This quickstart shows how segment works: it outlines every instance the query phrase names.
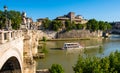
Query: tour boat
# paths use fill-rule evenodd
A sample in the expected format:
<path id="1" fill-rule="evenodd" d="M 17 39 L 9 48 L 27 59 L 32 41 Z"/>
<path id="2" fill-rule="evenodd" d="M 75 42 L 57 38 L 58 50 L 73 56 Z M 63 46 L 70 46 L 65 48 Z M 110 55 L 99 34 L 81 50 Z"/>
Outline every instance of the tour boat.
<path id="1" fill-rule="evenodd" d="M 79 45 L 81 44 L 78 43 L 64 43 L 64 45 L 62 49 L 65 50 L 69 50 L 78 49 L 82 49 L 83 47 Z"/>

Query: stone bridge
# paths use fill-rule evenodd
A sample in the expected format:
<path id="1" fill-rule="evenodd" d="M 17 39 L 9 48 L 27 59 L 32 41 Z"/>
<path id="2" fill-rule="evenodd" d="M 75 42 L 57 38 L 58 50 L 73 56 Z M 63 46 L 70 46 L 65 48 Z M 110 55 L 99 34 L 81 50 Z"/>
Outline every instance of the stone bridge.
<path id="1" fill-rule="evenodd" d="M 120 29 L 113 29 L 109 32 L 112 34 L 119 34 L 120 36 Z"/>
<path id="2" fill-rule="evenodd" d="M 34 65 L 33 59 L 33 55 L 37 53 L 37 43 L 38 41 L 36 37 L 36 33 L 35 31 L 23 30 L 25 31 L 20 30 L 16 30 L 15 32 L 15 30 L 7 31 L 1 30 L 0 33 L 0 73 L 35 73 L 35 70 L 30 71 L 32 72 L 28 71 L 29 66 L 30 67 L 32 66 L 28 65 L 28 63 L 32 65 Z"/>

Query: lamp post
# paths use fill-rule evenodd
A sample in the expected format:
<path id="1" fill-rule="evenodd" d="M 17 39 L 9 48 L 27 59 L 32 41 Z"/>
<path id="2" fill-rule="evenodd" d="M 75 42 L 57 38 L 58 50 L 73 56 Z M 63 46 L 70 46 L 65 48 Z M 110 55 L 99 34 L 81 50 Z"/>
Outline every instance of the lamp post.
<path id="1" fill-rule="evenodd" d="M 4 10 L 7 10 L 7 6 L 4 6 Z"/>
<path id="2" fill-rule="evenodd" d="M 5 29 L 8 29 L 8 25 L 7 16 L 7 6 L 4 6 L 5 18 Z"/>

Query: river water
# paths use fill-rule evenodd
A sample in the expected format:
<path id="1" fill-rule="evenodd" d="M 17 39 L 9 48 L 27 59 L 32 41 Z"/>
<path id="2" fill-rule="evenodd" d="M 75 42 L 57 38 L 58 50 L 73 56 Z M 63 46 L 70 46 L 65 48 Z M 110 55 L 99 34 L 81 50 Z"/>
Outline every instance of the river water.
<path id="1" fill-rule="evenodd" d="M 50 68 L 52 64 L 60 64 L 63 68 L 65 72 L 66 73 L 74 73 L 73 68 L 72 70 L 72 66 L 74 66 L 77 62 L 78 56 L 81 55 L 85 56 L 87 55 L 89 57 L 95 56 L 102 57 L 107 56 L 112 52 L 117 51 L 115 50 L 120 50 L 120 36 L 118 35 L 112 35 L 109 39 L 97 40 L 85 40 L 69 41 L 52 41 L 46 42 L 46 48 L 48 51 L 48 53 L 47 53 L 45 58 L 43 59 L 37 60 L 37 69 L 43 69 Z M 103 48 L 101 49 L 97 48 L 93 48 L 80 51 L 79 50 L 75 51 L 71 51 L 61 50 L 58 48 L 62 48 L 64 43 L 66 42 L 79 42 L 82 46 L 86 47 L 87 46 L 91 46 L 102 45 Z"/>

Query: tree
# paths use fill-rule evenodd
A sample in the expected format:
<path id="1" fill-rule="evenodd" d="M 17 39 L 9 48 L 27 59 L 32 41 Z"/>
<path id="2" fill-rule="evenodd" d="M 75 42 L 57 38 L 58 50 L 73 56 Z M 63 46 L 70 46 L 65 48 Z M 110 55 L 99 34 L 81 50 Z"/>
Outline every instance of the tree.
<path id="1" fill-rule="evenodd" d="M 76 28 L 79 29 L 83 29 L 84 28 L 84 24 L 76 24 Z"/>
<path id="2" fill-rule="evenodd" d="M 50 18 L 46 18 L 43 22 L 43 25 L 44 29 L 49 29 L 51 22 L 52 21 L 48 19 Z"/>
<path id="3" fill-rule="evenodd" d="M 75 21 L 72 21 L 71 25 L 72 29 L 76 29 L 76 25 Z"/>
<path id="4" fill-rule="evenodd" d="M 112 29 L 112 26 L 107 22 L 105 23 L 107 27 L 107 31 L 108 30 Z"/>
<path id="5" fill-rule="evenodd" d="M 120 73 L 120 61 L 119 63 L 120 59 L 120 52 L 116 51 L 116 52 L 110 54 L 109 56 L 101 58 L 97 57 L 94 57 L 90 58 L 92 57 L 87 57 L 85 58 L 81 56 L 79 56 L 77 63 L 77 65 L 76 63 L 74 67 L 73 68 L 74 72 L 77 73 Z"/>
<path id="6" fill-rule="evenodd" d="M 10 10 L 12 11 L 8 11 L 4 12 L 0 11 L 0 28 L 4 28 L 5 26 L 6 19 L 6 15 L 7 15 L 7 19 L 10 20 L 11 20 L 11 24 L 13 29 L 19 29 L 20 27 L 20 25 L 22 21 L 21 13 L 18 11 Z"/>
<path id="7" fill-rule="evenodd" d="M 97 21 L 94 19 L 90 19 L 87 23 L 87 29 L 92 30 L 90 31 L 95 31 L 99 29 L 98 21 Z"/>
<path id="8" fill-rule="evenodd" d="M 53 20 L 51 23 L 51 25 L 50 25 L 52 30 L 58 31 L 58 30 L 62 28 L 62 26 L 63 26 L 61 21 L 57 20 Z"/>
<path id="9" fill-rule="evenodd" d="M 64 73 L 64 71 L 62 67 L 60 66 L 62 65 L 56 64 L 52 64 L 51 68 L 49 69 L 50 71 L 50 73 Z"/>
<path id="10" fill-rule="evenodd" d="M 8 12 L 9 16 L 9 20 L 10 18 L 12 23 L 12 28 L 15 29 L 19 29 L 20 27 L 20 25 L 22 21 L 22 17 L 20 12 L 18 11 L 17 11 L 12 10 Z"/>
<path id="11" fill-rule="evenodd" d="M 106 22 L 100 21 L 99 21 L 98 25 L 99 23 L 99 29 L 104 31 L 105 29 L 106 31 L 107 27 L 105 23 Z"/>
<path id="12" fill-rule="evenodd" d="M 5 17 L 2 11 L 0 11 L 0 29 L 3 29 L 5 26 Z"/>
<path id="13" fill-rule="evenodd" d="M 65 26 L 67 31 L 74 29 L 76 29 L 76 27 L 75 22 L 70 23 L 72 22 L 70 20 L 66 20 L 65 22 Z"/>
<path id="14" fill-rule="evenodd" d="M 104 31 L 109 30 L 113 27 L 107 22 L 99 21 L 99 29 Z"/>
<path id="15" fill-rule="evenodd" d="M 87 23 L 87 29 L 88 29 L 92 31 L 102 30 L 103 31 L 109 30 L 113 27 L 107 22 L 102 21 L 98 21 L 94 19 L 90 19 Z"/>

